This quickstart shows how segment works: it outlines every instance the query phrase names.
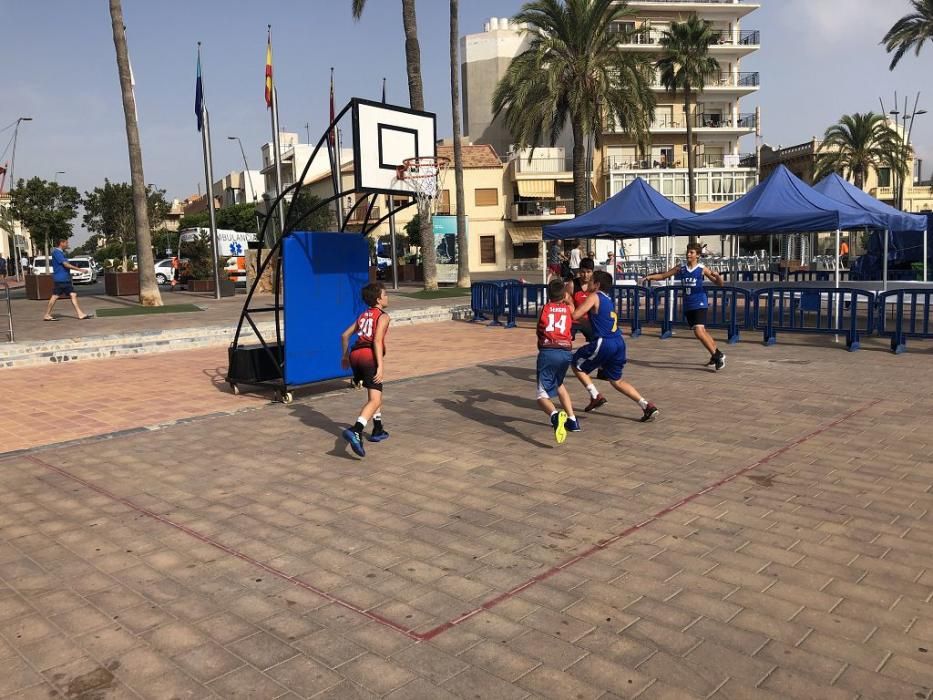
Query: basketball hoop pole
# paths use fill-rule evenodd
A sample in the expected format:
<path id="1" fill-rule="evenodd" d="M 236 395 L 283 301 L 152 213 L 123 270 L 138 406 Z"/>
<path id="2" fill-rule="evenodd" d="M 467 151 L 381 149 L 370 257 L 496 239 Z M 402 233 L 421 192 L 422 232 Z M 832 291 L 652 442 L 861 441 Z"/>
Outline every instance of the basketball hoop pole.
<path id="1" fill-rule="evenodd" d="M 390 213 L 389 218 L 390 246 L 390 253 L 392 258 L 391 263 L 393 282 L 393 291 L 399 290 L 398 279 L 398 265 L 397 242 L 397 235 L 395 218 L 394 213 Z M 391 195 L 386 195 L 387 212 L 391 212 L 392 208 Z"/>

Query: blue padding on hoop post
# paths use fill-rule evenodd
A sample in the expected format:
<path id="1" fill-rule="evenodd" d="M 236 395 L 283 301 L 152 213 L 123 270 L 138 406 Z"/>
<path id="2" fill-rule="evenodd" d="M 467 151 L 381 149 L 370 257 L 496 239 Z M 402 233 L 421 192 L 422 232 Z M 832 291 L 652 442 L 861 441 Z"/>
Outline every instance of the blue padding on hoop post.
<path id="1" fill-rule="evenodd" d="M 291 386 L 347 376 L 351 373 L 342 367 L 340 335 L 365 308 L 360 292 L 369 280 L 369 247 L 365 237 L 347 233 L 295 232 L 283 240 L 283 279 L 285 384 Z"/>

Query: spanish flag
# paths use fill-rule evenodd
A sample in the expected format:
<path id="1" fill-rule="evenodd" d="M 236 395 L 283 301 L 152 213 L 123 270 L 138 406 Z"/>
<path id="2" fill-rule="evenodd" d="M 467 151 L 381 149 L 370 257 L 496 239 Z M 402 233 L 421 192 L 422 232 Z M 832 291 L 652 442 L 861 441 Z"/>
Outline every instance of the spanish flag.
<path id="1" fill-rule="evenodd" d="M 272 67 L 271 28 L 268 35 L 265 71 L 265 100 L 268 108 L 272 107 L 273 76 Z"/>

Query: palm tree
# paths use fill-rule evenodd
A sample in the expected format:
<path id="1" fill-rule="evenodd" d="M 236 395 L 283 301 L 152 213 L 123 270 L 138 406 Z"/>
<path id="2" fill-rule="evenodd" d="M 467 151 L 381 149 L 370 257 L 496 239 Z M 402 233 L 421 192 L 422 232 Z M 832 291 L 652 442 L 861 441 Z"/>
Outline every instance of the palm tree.
<path id="1" fill-rule="evenodd" d="M 119 77 L 121 88 L 128 145 L 136 234 L 138 275 L 139 279 L 139 301 L 144 306 L 162 306 L 162 301 L 155 275 L 148 215 L 147 188 L 144 175 L 137 121 L 135 97 L 133 91 L 129 59 L 121 4 L 121 0 L 110 0 L 109 4 Z"/>
<path id="2" fill-rule="evenodd" d="M 869 112 L 842 116 L 839 121 L 826 130 L 817 157 L 814 177 L 818 179 L 832 172 L 838 172 L 844 177 L 853 179 L 856 186 L 862 189 L 870 168 L 891 167 L 893 171 L 899 173 L 905 171 L 904 145 L 900 136 L 888 123 L 882 115 Z"/>
<path id="3" fill-rule="evenodd" d="M 892 71 L 907 51 L 913 48 L 915 55 L 919 55 L 921 48 L 926 40 L 933 41 L 933 0 L 910 0 L 914 11 L 904 16 L 895 23 L 883 37 L 882 41 L 888 53 L 894 53 L 889 67 Z"/>
<path id="4" fill-rule="evenodd" d="M 453 137 L 458 251 L 458 272 L 457 287 L 470 287 L 471 283 L 469 264 L 469 244 L 466 227 L 464 196 L 461 124 L 458 51 L 459 45 L 459 0 L 450 0 L 450 35 L 449 40 Z"/>
<path id="5" fill-rule="evenodd" d="M 420 58 L 420 45 L 418 39 L 415 0 L 401 0 L 403 25 L 405 40 L 406 68 L 407 72 L 411 108 L 415 110 L 425 110 Z M 430 217 L 421 217 L 421 231 L 422 241 L 429 242 L 421 247 L 423 260 L 424 286 L 426 290 L 437 290 L 436 253 L 435 246 L 429 243 L 434 240 Z M 361 16 L 366 4 L 366 0 L 352 0 L 352 14 L 357 21 Z"/>
<path id="6" fill-rule="evenodd" d="M 493 108 L 495 116 L 504 115 L 504 123 L 520 148 L 555 144 L 569 119 L 573 140 L 574 210 L 577 216 L 586 212 L 585 140 L 591 134 L 598 146 L 604 118 L 633 136 L 642 148 L 647 141 L 650 123 L 653 118 L 654 98 L 650 87 L 653 73 L 651 65 L 636 55 L 624 52 L 619 47 L 618 34 L 610 33 L 610 25 L 628 13 L 627 3 L 613 0 L 534 0 L 524 4 L 513 21 L 525 24 L 531 37 L 529 49 L 514 58 L 494 91 Z"/>
<path id="7" fill-rule="evenodd" d="M 680 90 L 683 97 L 686 126 L 689 206 L 691 211 L 696 211 L 696 200 L 694 176 L 695 156 L 693 145 L 693 118 L 691 107 L 695 93 L 703 90 L 707 81 L 721 71 L 717 60 L 709 55 L 709 46 L 716 38 L 709 21 L 699 19 L 694 13 L 686 22 L 675 22 L 664 32 L 660 41 L 664 55 L 655 63 L 660 72 L 660 81 L 673 96 Z"/>

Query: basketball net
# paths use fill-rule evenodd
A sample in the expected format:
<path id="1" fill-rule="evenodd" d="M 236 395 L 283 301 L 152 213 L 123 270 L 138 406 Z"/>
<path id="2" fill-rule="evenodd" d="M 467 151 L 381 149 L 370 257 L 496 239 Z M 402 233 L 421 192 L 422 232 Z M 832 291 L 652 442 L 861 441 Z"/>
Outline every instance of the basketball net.
<path id="1" fill-rule="evenodd" d="M 430 218 L 436 211 L 450 161 L 447 157 L 439 156 L 435 157 L 422 157 L 405 159 L 402 165 L 397 167 L 397 179 L 411 190 L 416 200 L 419 214 L 423 218 Z"/>

